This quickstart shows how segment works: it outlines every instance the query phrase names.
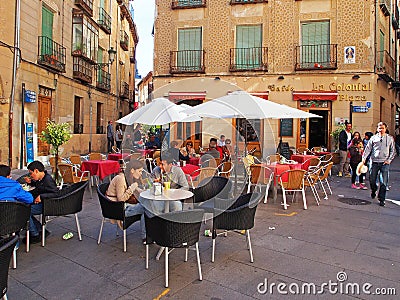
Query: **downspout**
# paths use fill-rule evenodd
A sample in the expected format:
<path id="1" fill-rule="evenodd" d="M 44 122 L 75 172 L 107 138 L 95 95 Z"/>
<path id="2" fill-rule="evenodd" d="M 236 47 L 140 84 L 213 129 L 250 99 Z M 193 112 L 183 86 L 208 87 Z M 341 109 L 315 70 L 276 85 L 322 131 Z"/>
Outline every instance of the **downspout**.
<path id="1" fill-rule="evenodd" d="M 377 55 L 377 42 L 378 24 L 378 14 L 377 7 L 378 3 L 377 0 L 375 0 L 375 8 L 374 6 L 375 14 L 375 18 L 374 41 L 374 74 L 376 74 L 377 70 L 376 71 Z"/>
<path id="2" fill-rule="evenodd" d="M 12 137 L 13 131 L 13 114 L 14 110 L 15 94 L 16 76 L 18 65 L 20 61 L 19 41 L 20 27 L 20 0 L 16 0 L 15 17 L 15 23 L 14 46 L 13 62 L 12 77 L 12 82 L 10 99 L 9 120 L 9 154 L 8 156 L 9 166 L 12 167 L 12 160 L 13 154 L 12 150 L 13 146 L 13 141 Z M 22 156 L 20 159 L 23 160 Z M 21 138 L 22 140 L 22 135 Z"/>

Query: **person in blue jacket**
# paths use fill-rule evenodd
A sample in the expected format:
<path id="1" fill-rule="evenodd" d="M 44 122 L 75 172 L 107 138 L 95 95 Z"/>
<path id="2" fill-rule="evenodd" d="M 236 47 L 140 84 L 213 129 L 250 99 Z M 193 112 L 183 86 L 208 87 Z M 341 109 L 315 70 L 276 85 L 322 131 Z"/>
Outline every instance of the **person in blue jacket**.
<path id="1" fill-rule="evenodd" d="M 29 204 L 33 203 L 33 198 L 32 194 L 26 191 L 22 188 L 21 184 L 11 178 L 11 169 L 8 165 L 0 164 L 0 200 L 2 201 L 21 202 Z"/>

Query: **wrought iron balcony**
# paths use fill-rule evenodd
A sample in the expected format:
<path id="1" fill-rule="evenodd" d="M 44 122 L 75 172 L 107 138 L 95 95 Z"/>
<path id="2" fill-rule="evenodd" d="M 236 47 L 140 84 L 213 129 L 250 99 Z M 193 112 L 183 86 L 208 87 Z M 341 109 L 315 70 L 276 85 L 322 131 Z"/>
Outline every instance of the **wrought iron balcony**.
<path id="1" fill-rule="evenodd" d="M 254 47 L 252 48 L 230 48 L 230 66 L 229 71 L 268 71 L 268 47 Z"/>
<path id="2" fill-rule="evenodd" d="M 107 33 L 107 34 L 111 34 L 111 18 L 104 9 L 105 8 L 100 7 L 99 10 L 99 18 L 98 23 L 101 29 L 102 27 L 103 31 Z"/>
<path id="3" fill-rule="evenodd" d="M 386 50 L 385 51 L 381 51 L 377 52 L 376 73 L 377 71 L 378 76 L 387 82 L 391 82 L 395 80 L 396 78 L 396 68 L 395 61 Z"/>
<path id="4" fill-rule="evenodd" d="M 78 79 L 87 83 L 91 83 L 92 81 L 92 65 L 81 57 L 73 57 L 73 78 Z"/>
<path id="5" fill-rule="evenodd" d="M 51 39 L 45 36 L 38 36 L 38 58 L 37 60 L 38 64 L 48 67 L 59 72 L 65 73 L 66 52 L 66 48 L 55 42 Z"/>
<path id="6" fill-rule="evenodd" d="M 172 3 L 171 8 L 174 9 L 192 8 L 205 7 L 206 7 L 206 0 L 173 0 Z"/>
<path id="7" fill-rule="evenodd" d="M 129 37 L 127 33 L 125 31 L 121 30 L 120 33 L 120 45 L 123 50 L 128 51 L 129 49 Z"/>
<path id="8" fill-rule="evenodd" d="M 390 7 L 391 1 L 389 0 L 379 0 L 379 5 L 382 11 L 385 16 L 389 16 L 391 12 L 391 5 Z"/>
<path id="9" fill-rule="evenodd" d="M 83 10 L 87 12 L 90 16 L 93 16 L 93 0 L 75 0 L 74 3 Z"/>
<path id="10" fill-rule="evenodd" d="M 110 91 L 111 85 L 111 75 L 108 70 L 108 64 L 98 64 L 97 67 L 97 78 L 96 87 L 101 90 L 106 91 Z"/>
<path id="11" fill-rule="evenodd" d="M 170 51 L 170 73 L 205 73 L 205 50 L 182 50 L 180 51 Z"/>
<path id="12" fill-rule="evenodd" d="M 268 3 L 268 0 L 231 0 L 230 2 L 231 6 L 233 4 L 244 4 L 261 3 Z"/>
<path id="13" fill-rule="evenodd" d="M 121 82 L 120 97 L 125 99 L 129 99 L 129 84 L 125 82 Z"/>
<path id="14" fill-rule="evenodd" d="M 319 45 L 308 45 L 296 46 L 295 50 L 296 54 L 296 59 L 295 70 L 305 70 L 328 69 L 337 69 L 337 44 L 321 44 Z"/>

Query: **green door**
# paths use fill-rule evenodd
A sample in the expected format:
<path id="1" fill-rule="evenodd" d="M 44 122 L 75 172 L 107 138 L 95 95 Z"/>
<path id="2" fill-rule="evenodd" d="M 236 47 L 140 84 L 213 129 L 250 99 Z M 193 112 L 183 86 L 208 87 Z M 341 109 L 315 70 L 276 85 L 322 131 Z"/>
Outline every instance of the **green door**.
<path id="1" fill-rule="evenodd" d="M 49 9 L 44 6 L 42 6 L 42 38 L 41 53 L 42 55 L 46 54 L 50 54 L 51 55 L 53 51 L 52 38 L 53 40 L 53 14 Z"/>

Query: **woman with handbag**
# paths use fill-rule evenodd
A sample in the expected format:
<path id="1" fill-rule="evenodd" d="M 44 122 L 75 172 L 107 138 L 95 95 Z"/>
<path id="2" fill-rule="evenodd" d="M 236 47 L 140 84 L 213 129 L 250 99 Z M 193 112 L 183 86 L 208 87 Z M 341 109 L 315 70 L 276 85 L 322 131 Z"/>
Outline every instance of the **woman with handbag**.
<path id="1" fill-rule="evenodd" d="M 125 207 L 125 216 L 127 217 L 135 215 L 142 215 L 140 223 L 141 227 L 141 236 L 144 241 L 146 237 L 145 230 L 144 215 L 144 208 L 138 201 L 139 195 L 142 190 L 139 186 L 141 186 L 142 173 L 144 166 L 142 162 L 138 160 L 133 160 L 128 163 L 125 172 L 121 167 L 121 172 L 113 178 L 106 192 L 106 196 L 113 201 L 121 201 L 126 202 Z M 120 221 L 116 221 L 121 229 L 122 225 Z"/>
<path id="2" fill-rule="evenodd" d="M 116 145 L 119 150 L 121 150 L 121 146 L 123 138 L 123 133 L 120 125 L 118 125 L 116 126 L 115 137 Z"/>

